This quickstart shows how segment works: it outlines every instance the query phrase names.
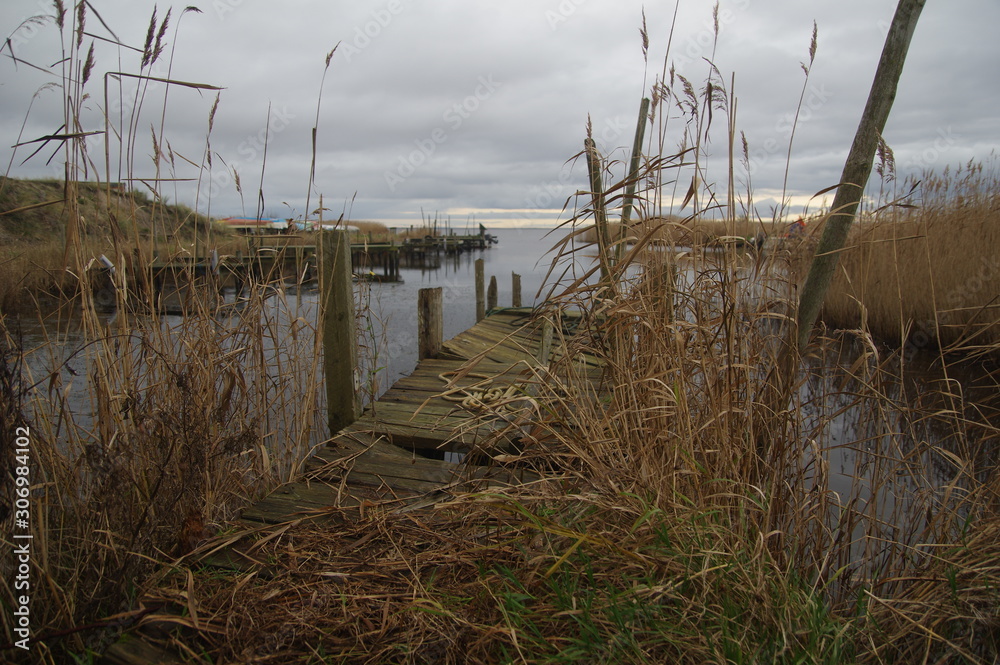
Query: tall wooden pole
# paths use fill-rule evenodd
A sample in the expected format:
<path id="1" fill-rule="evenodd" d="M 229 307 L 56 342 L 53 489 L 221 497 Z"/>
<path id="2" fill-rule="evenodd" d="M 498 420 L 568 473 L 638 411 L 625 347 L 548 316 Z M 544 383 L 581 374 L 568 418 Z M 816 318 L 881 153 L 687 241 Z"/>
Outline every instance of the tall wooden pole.
<path id="1" fill-rule="evenodd" d="M 909 45 L 925 0 L 900 0 L 889 31 L 862 118 L 848 156 L 823 234 L 800 298 L 797 320 L 797 345 L 800 351 L 805 348 L 833 277 L 841 249 L 842 251 L 872 169 L 874 157 L 894 100 Z"/>
<path id="2" fill-rule="evenodd" d="M 355 375 L 357 368 L 357 352 L 352 272 L 349 235 L 347 231 L 321 231 L 321 298 L 323 322 L 324 364 L 329 427 L 331 436 L 357 420 L 359 410 L 355 393 Z"/>
<path id="3" fill-rule="evenodd" d="M 605 200 L 603 189 L 601 170 L 602 164 L 594 140 L 588 137 L 585 141 L 585 151 L 592 193 L 592 204 L 597 233 L 601 280 L 607 283 L 611 271 L 610 242 L 607 219 Z"/>
<path id="4" fill-rule="evenodd" d="M 622 205 L 621 226 L 621 233 L 615 248 L 615 261 L 619 262 L 623 256 L 632 212 L 635 192 L 639 177 L 639 166 L 650 104 L 650 98 L 643 98 L 641 102 L 629 167 L 628 181 Z"/>
<path id="5" fill-rule="evenodd" d="M 517 308 L 522 307 L 521 275 L 512 272 L 512 307 Z"/>
<path id="6" fill-rule="evenodd" d="M 786 336 L 787 343 L 780 351 L 760 399 L 765 413 L 778 415 L 787 409 L 799 365 L 799 354 L 807 345 L 836 268 L 839 253 L 843 248 L 872 168 L 872 162 L 892 105 L 910 41 L 925 0 L 900 0 L 889 30 L 867 103 L 847 159 L 827 223 L 800 298 L 796 321 L 797 329 Z M 782 462 L 785 444 L 780 438 L 772 439 L 769 427 L 760 427 L 757 443 L 758 457 L 772 469 Z"/>

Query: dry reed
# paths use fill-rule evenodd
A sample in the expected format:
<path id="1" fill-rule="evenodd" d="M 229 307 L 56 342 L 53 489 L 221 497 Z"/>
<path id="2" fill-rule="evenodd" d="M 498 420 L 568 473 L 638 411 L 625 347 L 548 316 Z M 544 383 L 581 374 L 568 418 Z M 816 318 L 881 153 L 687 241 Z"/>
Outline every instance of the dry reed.
<path id="1" fill-rule="evenodd" d="M 3 350 L 0 389 L 4 418 L 23 419 L 31 432 L 31 640 L 28 651 L 11 647 L 17 638 L 8 608 L 16 605 L 12 556 L 0 559 L 3 661 L 59 663 L 91 658 L 137 618 L 132 606 L 139 586 L 152 571 L 199 545 L 260 493 L 293 476 L 324 434 L 316 306 L 281 289 L 280 275 L 267 275 L 261 266 L 244 285 L 240 299 L 221 298 L 211 280 L 193 268 L 208 261 L 206 245 L 223 238 L 204 217 L 182 206 L 166 206 L 165 194 L 154 188 L 150 197 L 101 184 L 78 183 L 83 173 L 104 172 L 89 162 L 82 139 L 68 138 L 66 144 L 67 182 L 60 186 L 60 204 L 45 209 L 56 214 L 59 247 L 29 248 L 26 242 L 9 250 L 3 268 L 21 275 L 42 274 L 41 286 L 22 283 L 3 297 L 17 300 L 25 288 L 53 288 L 54 303 L 29 306 L 0 319 L 0 346 Z M 109 118 L 126 175 L 133 175 L 132 151 L 150 132 L 136 123 L 150 69 L 164 53 L 169 14 L 159 21 L 154 13 L 143 54 L 133 118 Z M 66 127 L 79 127 L 84 82 L 68 72 L 93 66 L 80 47 L 89 3 L 78 2 L 72 19 L 56 21 L 64 43 L 62 79 L 68 94 Z M 192 269 L 181 272 L 183 317 L 166 316 L 154 282 L 153 259 L 188 263 Z M 161 167 L 173 177 L 177 167 L 169 151 L 163 152 L 169 90 L 193 84 L 165 84 L 163 119 L 152 140 L 157 179 Z M 4 179 L 4 193 L 15 198 L 28 190 L 48 201 L 47 183 L 17 183 Z M 116 312 L 109 316 L 95 307 L 95 293 L 110 284 Z M 110 277 L 87 269 L 101 252 L 118 268 Z M 3 510 L 1 543 L 12 548 L 13 513 Z M 11 452 L 10 429 L 4 431 L 0 456 L 6 460 Z"/>
<path id="2" fill-rule="evenodd" d="M 876 344 L 868 332 L 819 339 L 803 362 L 792 401 L 775 410 L 764 396 L 794 289 L 781 255 L 748 257 L 729 243 L 718 253 L 684 257 L 682 248 L 658 245 L 648 230 L 600 282 L 596 268 L 574 259 L 592 211 L 584 200 L 560 248 L 547 317 L 568 306 L 581 311 L 580 334 L 566 334 L 516 427 L 523 448 L 505 462 L 531 467 L 545 480 L 501 491 L 456 495 L 433 511 L 400 513 L 389 504 L 369 505 L 363 514 L 334 506 L 282 525 L 224 534 L 154 576 L 125 618 L 165 628 L 164 639 L 192 662 L 407 662 L 417 663 L 686 662 L 995 662 L 999 589 L 995 403 L 975 401 L 951 379 L 917 394 L 903 376 L 898 355 Z M 87 616 L 78 605 L 86 588 L 110 572 L 139 574 L 169 541 L 164 511 L 192 507 L 212 519 L 225 513 L 219 501 L 266 474 L 265 448 L 250 445 L 275 426 L 254 422 L 288 387 L 270 388 L 272 362 L 287 362 L 263 342 L 279 326 L 259 307 L 244 318 L 248 338 L 220 329 L 210 316 L 192 321 L 193 336 L 165 334 L 158 324 L 145 337 L 123 320 L 121 331 L 86 318 L 98 384 L 93 397 L 103 419 L 94 432 L 71 429 L 69 456 L 51 444 L 45 470 L 54 486 L 87 465 L 66 493 L 47 489 L 45 506 L 68 539 L 47 538 L 53 627 L 76 626 L 83 616 L 108 617 L 115 598 L 130 608 L 121 578 L 105 582 L 103 603 Z M 676 97 L 664 77 L 655 85 L 660 155 L 673 105 L 684 119 L 682 154 L 642 173 L 648 219 L 670 214 L 666 182 L 703 182 L 702 142 L 711 121 L 702 108 L 728 108 L 725 88 L 714 73 L 702 100 L 688 84 Z M 247 553 L 244 569 L 205 568 L 200 557 L 224 544 Z M 65 386 L 52 374 L 53 411 L 45 415 L 46 439 L 62 436 Z M 834 489 L 835 455 L 850 451 L 849 488 Z M 236 466 L 194 469 L 189 460 L 225 463 L 227 450 L 250 451 Z M 580 370 L 586 361 L 604 368 L 596 385 Z M 143 446 L 123 459 L 107 455 L 109 446 Z M 671 173 L 663 164 L 693 151 L 695 158 Z M 691 193 L 696 218 L 712 192 Z M 106 506 L 119 493 L 135 498 L 136 506 Z M 623 184 L 617 183 L 603 197 L 613 207 Z M 848 410 L 854 420 L 834 428 L 834 420 Z M 135 520 L 136 510 L 164 521 Z M 497 426 L 511 421 L 508 413 L 496 413 Z M 138 369 L 146 379 L 127 382 Z"/>
<path id="3" fill-rule="evenodd" d="M 984 376 L 986 400 L 948 380 L 919 387 L 904 373 L 913 363 L 879 345 L 866 330 L 817 339 L 804 358 L 789 402 L 775 410 L 768 391 L 786 320 L 794 311 L 794 275 L 785 252 L 751 255 L 726 242 L 721 252 L 688 254 L 683 247 L 663 244 L 649 228 L 601 281 L 598 263 L 577 260 L 591 250 L 584 235 L 594 212 L 583 199 L 557 247 L 548 306 L 537 314 L 555 319 L 566 307 L 580 312 L 580 328 L 555 339 L 555 360 L 537 371 L 532 397 L 514 422 L 505 410 L 485 415 L 503 435 L 519 437 L 522 448 L 496 462 L 531 467 L 543 481 L 485 494 L 458 494 L 431 512 L 405 513 L 376 502 L 360 514 L 336 506 L 284 525 L 237 534 L 225 541 L 261 562 L 241 571 L 199 573 L 197 560 L 167 575 L 146 601 L 174 608 L 147 619 L 181 625 L 170 642 L 197 662 L 406 662 L 410 663 L 703 662 L 995 662 L 1000 569 L 997 565 L 996 376 Z M 664 182 L 687 181 L 681 174 L 648 169 L 642 198 L 654 201 Z M 699 126 L 698 103 L 688 103 L 689 124 Z M 614 207 L 620 181 L 603 196 Z M 597 384 L 582 369 L 603 367 Z M 199 616 L 176 614 L 193 603 Z"/>
<path id="4" fill-rule="evenodd" d="M 1000 342 L 1000 304 L 997 300 L 1000 268 L 993 250 L 1000 241 L 1000 209 L 997 197 L 1000 180 L 995 163 L 986 165 L 971 163 L 953 172 L 923 174 L 919 182 L 905 182 L 900 189 L 914 194 L 902 200 L 905 207 L 890 205 L 853 228 L 848 247 L 841 255 L 838 270 L 821 317 L 830 327 L 864 328 L 885 340 L 906 341 L 913 350 L 941 345 L 956 351 L 988 352 Z M 807 253 L 799 257 L 800 262 L 807 260 Z"/>
<path id="5" fill-rule="evenodd" d="M 609 235 L 616 242 L 621 242 L 624 236 L 625 244 L 632 244 L 649 235 L 649 241 L 657 244 L 693 248 L 708 246 L 717 246 L 727 243 L 744 243 L 748 241 L 757 241 L 758 237 L 779 239 L 786 233 L 788 224 L 783 222 L 753 221 L 743 218 L 735 220 L 713 220 L 686 218 L 670 214 L 646 218 L 630 223 L 628 231 L 623 235 L 622 225 L 617 222 L 609 222 Z M 596 228 L 588 227 L 582 237 L 582 241 L 597 244 Z"/>

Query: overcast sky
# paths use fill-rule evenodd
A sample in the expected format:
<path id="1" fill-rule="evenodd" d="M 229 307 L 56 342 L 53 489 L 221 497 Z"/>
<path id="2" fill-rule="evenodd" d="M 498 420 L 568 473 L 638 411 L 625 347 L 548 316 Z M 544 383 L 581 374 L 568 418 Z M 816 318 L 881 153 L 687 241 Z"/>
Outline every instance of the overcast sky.
<path id="1" fill-rule="evenodd" d="M 190 184 L 161 183 L 162 194 L 216 216 L 256 214 L 262 187 L 264 216 L 301 217 L 306 210 L 313 126 L 318 126 L 315 185 L 308 206 L 315 210 L 322 193 L 326 219 L 340 214 L 405 226 L 435 213 L 462 228 L 470 219 L 492 226 L 555 224 L 566 197 L 587 186 L 584 161 L 567 162 L 581 150 L 589 113 L 598 147 L 609 157 L 626 160 L 641 99 L 662 74 L 675 2 L 612 0 L 386 0 L 346 2 L 341 0 L 191 0 L 201 14 L 174 5 L 161 59 L 142 73 L 223 87 L 210 137 L 207 126 L 215 92 L 170 87 L 163 135 L 175 165 L 162 164 L 160 178 L 198 178 L 209 138 L 213 167 L 201 170 L 200 196 Z M 782 190 L 792 115 L 802 92 L 814 20 L 818 26 L 818 46 L 794 140 L 787 187 L 795 211 L 816 192 L 837 182 L 867 96 L 896 0 L 721 0 L 718 44 L 713 56 L 712 2 L 681 0 L 668 63 L 701 90 L 712 58 L 727 86 L 735 75 L 736 125 L 749 143 L 754 202 L 760 215 L 769 218 Z M 930 0 L 920 19 L 885 136 L 894 151 L 900 176 L 975 160 L 992 161 L 1000 136 L 998 93 L 1000 4 L 994 0 Z M 55 132 L 62 123 L 61 94 L 53 86 L 32 97 L 47 82 L 56 81 L 24 63 L 45 67 L 60 61 L 60 37 L 54 24 L 17 26 L 30 16 L 53 13 L 51 1 L 2 0 L 0 25 L 11 40 L 0 63 L 0 119 L 3 135 L 1 161 L 14 177 L 61 176 L 62 169 L 50 146 L 22 165 L 36 145 L 12 149 L 13 144 Z M 82 118 L 84 130 L 103 130 L 104 71 L 140 72 L 140 53 L 96 41 L 96 61 Z M 92 0 L 91 4 L 122 43 L 141 49 L 155 4 L 146 0 Z M 164 86 L 152 85 L 138 108 L 132 177 L 156 178 L 150 134 L 160 131 Z M 726 185 L 726 117 L 714 113 L 707 181 L 724 201 Z M 126 78 L 120 87 L 112 81 L 108 101 L 117 133 L 122 106 L 128 135 L 137 81 Z M 670 106 L 665 152 L 675 151 L 685 124 L 678 108 Z M 104 140 L 100 135 L 90 140 L 90 154 L 104 180 Z M 117 139 L 112 141 L 111 180 L 125 180 L 130 174 L 119 166 Z M 104 38 L 112 37 L 91 10 L 85 31 Z M 644 7 L 649 37 L 648 63 L 644 62 L 640 33 Z M 338 42 L 321 90 L 325 57 Z M 737 190 L 746 191 L 748 173 L 738 170 Z M 172 5 L 157 4 L 157 26 Z M 232 171 L 239 172 L 242 197 L 233 182 Z M 85 35 L 83 50 L 95 40 Z"/>

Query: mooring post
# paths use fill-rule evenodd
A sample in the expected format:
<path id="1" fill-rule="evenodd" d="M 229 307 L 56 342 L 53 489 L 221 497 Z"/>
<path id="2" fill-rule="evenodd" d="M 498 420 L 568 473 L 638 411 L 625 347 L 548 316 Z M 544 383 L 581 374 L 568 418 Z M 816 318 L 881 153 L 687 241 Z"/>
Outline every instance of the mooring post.
<path id="1" fill-rule="evenodd" d="M 357 366 L 355 320 L 350 242 L 348 231 L 322 231 L 321 255 L 321 297 L 323 329 L 324 363 L 329 428 L 332 435 L 354 422 L 359 415 L 355 393 L 355 374 Z"/>
<path id="2" fill-rule="evenodd" d="M 475 279 L 476 301 L 476 322 L 478 323 L 484 319 L 486 310 L 485 303 L 485 284 L 484 259 L 477 259 L 475 262 Z"/>
<path id="3" fill-rule="evenodd" d="M 537 358 L 538 362 L 543 366 L 548 365 L 551 352 L 554 330 L 552 321 L 547 317 L 543 319 Z"/>
<path id="4" fill-rule="evenodd" d="M 512 272 L 512 307 L 517 308 L 522 306 L 521 285 L 521 277 L 519 274 Z"/>
<path id="5" fill-rule="evenodd" d="M 623 201 L 620 228 L 620 235 L 615 246 L 614 254 L 616 263 L 622 260 L 626 244 L 632 211 L 635 191 L 639 178 L 639 166 L 650 104 L 650 98 L 642 98 L 630 162 L 628 179 L 625 194 Z"/>
<path id="6" fill-rule="evenodd" d="M 585 149 L 592 193 L 592 202 L 597 234 L 601 281 L 605 282 L 605 286 L 610 286 L 609 281 L 612 266 L 611 245 L 607 220 L 606 205 L 602 181 L 602 161 L 596 147 L 595 141 L 588 137 L 585 141 Z"/>
<path id="7" fill-rule="evenodd" d="M 423 288 L 418 291 L 418 360 L 437 357 L 441 352 L 443 340 L 443 300 L 441 287 Z"/>
<path id="8" fill-rule="evenodd" d="M 496 309 L 498 302 L 498 290 L 497 281 L 495 276 L 491 276 L 489 286 L 487 292 L 487 311 Z"/>

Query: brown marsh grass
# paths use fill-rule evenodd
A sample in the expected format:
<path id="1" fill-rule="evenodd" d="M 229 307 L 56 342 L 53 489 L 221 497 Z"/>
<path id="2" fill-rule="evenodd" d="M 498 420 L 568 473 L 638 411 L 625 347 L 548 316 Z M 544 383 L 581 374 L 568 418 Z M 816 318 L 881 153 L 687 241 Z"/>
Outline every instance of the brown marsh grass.
<path id="1" fill-rule="evenodd" d="M 1000 241 L 1000 179 L 996 164 L 970 163 L 954 172 L 924 173 L 918 185 L 911 180 L 899 189 L 915 192 L 901 201 L 905 206 L 887 206 L 854 227 L 847 248 L 842 252 L 836 276 L 822 314 L 824 322 L 833 327 L 866 329 L 878 337 L 896 342 L 907 341 L 915 348 L 929 348 L 939 344 L 953 350 L 982 352 L 996 347 L 1000 339 L 1000 267 L 995 249 Z M 805 243 L 797 263 L 806 263 L 812 243 Z"/>
<path id="2" fill-rule="evenodd" d="M 150 197 L 133 192 L 102 195 L 107 184 L 80 184 L 83 173 L 105 173 L 91 161 L 81 138 L 67 138 L 61 151 L 68 172 L 59 203 L 47 207 L 57 213 L 56 240 L 34 251 L 21 244 L 4 257 L 7 274 L 44 274 L 41 286 L 19 283 L 4 298 L 19 299 L 24 288 L 48 289 L 47 278 L 57 285 L 55 306 L 26 307 L 0 318 L 0 344 L 4 362 L 0 377 L 0 414 L 30 427 L 31 590 L 14 589 L 14 557 L 0 558 L 1 661 L 59 663 L 91 659 L 148 611 L 133 604 L 146 577 L 220 530 L 244 506 L 265 491 L 297 474 L 314 446 L 326 436 L 316 307 L 274 286 L 266 276 L 246 284 L 240 301 L 220 308 L 218 294 L 201 286 L 189 289 L 184 317 L 163 316 L 151 285 L 153 259 L 190 258 L 204 263 L 215 240 L 225 240 L 204 217 L 182 206 L 166 206 L 156 183 L 178 176 L 172 156 L 158 149 L 170 127 L 168 97 L 194 84 L 174 81 L 164 84 L 163 124 L 152 133 L 153 176 L 141 173 L 154 186 Z M 86 121 L 78 116 L 92 63 L 82 39 L 91 3 L 55 3 L 55 26 L 63 41 L 65 127 L 81 127 Z M 143 105 L 151 68 L 168 52 L 164 37 L 172 15 L 154 16 L 138 68 L 136 104 Z M 119 268 L 113 279 L 118 312 L 108 317 L 94 307 L 95 274 L 85 268 L 102 252 Z M 139 171 L 129 152 L 149 136 L 149 127 L 136 125 L 130 118 L 107 118 L 111 136 L 120 137 L 119 159 L 128 177 Z M 20 592 L 31 598 L 31 640 L 27 651 L 17 648 L 11 611 Z M 0 542 L 11 551 L 14 521 L 4 492 Z M 3 430 L 0 458 L 8 462 L 13 450 L 12 428 Z"/>
<path id="3" fill-rule="evenodd" d="M 513 423 L 508 412 L 485 415 L 522 436 L 522 449 L 496 462 L 528 466 L 543 476 L 538 483 L 483 493 L 455 494 L 433 511 L 400 512 L 376 502 L 359 517 L 336 506 L 270 529 L 222 533 L 183 560 L 172 559 L 172 549 L 198 543 L 201 522 L 214 527 L 277 473 L 266 438 L 297 422 L 303 443 L 315 409 L 301 406 L 303 385 L 315 391 L 315 331 L 291 302 L 283 319 L 259 304 L 237 313 L 239 326 L 206 314 L 187 318 L 181 329 L 122 317 L 110 323 L 86 312 L 81 325 L 89 396 L 100 419 L 87 426 L 74 420 L 68 398 L 74 380 L 62 362 L 24 395 L 13 373 L 2 383 L 5 419 L 24 412 L 38 432 L 37 537 L 37 655 L 49 663 L 99 647 L 115 632 L 153 613 L 178 627 L 164 638 L 191 662 L 476 662 L 884 663 L 996 661 L 1000 597 L 1000 518 L 994 445 L 999 433 L 987 404 L 974 403 L 956 381 L 944 381 L 933 395 L 911 395 L 894 380 L 900 354 L 875 343 L 867 330 L 846 337 L 853 350 L 846 360 L 835 357 L 839 339 L 818 338 L 808 352 L 791 401 L 777 407 L 766 397 L 784 320 L 794 311 L 793 286 L 777 255 L 746 260 L 732 245 L 676 271 L 678 247 L 657 245 L 647 233 L 616 261 L 602 256 L 608 277 L 575 256 L 594 213 L 585 199 L 557 251 L 550 303 L 540 317 L 570 306 L 582 312 L 581 333 L 556 340 L 560 352 L 548 367 L 539 367 L 531 400 Z M 733 112 L 723 80 L 713 71 L 703 99 L 665 73 L 654 97 L 656 137 L 649 153 L 669 155 L 666 137 L 678 116 L 682 160 L 661 160 L 643 170 L 645 218 L 670 215 L 669 182 L 703 182 L 702 142 L 712 118 Z M 254 562 L 247 571 L 205 567 L 198 557 L 226 543 L 249 546 Z M 849 488 L 833 488 L 837 451 L 846 448 L 855 453 Z M 842 441 L 832 438 L 832 421 L 846 409 L 857 415 Z M 577 371 L 589 357 L 605 367 L 597 387 Z M 295 366 L 312 375 L 305 383 L 276 385 L 272 370 L 291 377 Z M 692 198 L 696 217 L 713 194 L 702 191 Z M 733 221 L 743 215 L 734 202 L 723 212 Z M 946 432 L 946 440 L 928 438 L 925 426 Z M 620 181 L 603 198 L 614 207 Z M 309 351 L 283 349 L 290 338 Z"/>
<path id="4" fill-rule="evenodd" d="M 370 242 L 387 242 L 394 238 L 389 229 L 384 223 L 375 221 L 353 220 L 345 220 L 344 225 L 350 228 L 355 229 Z"/>
<path id="5" fill-rule="evenodd" d="M 737 241 L 744 241 L 757 238 L 761 233 L 765 237 L 780 237 L 787 231 L 788 223 L 758 220 L 754 221 L 743 218 L 732 220 L 718 220 L 687 218 L 676 215 L 667 214 L 647 218 L 629 223 L 628 231 L 624 235 L 624 241 L 629 244 L 634 243 L 647 236 L 652 243 L 684 247 L 699 247 Z M 623 235 L 623 228 L 620 222 L 608 222 L 609 235 L 616 242 L 621 242 Z M 597 244 L 597 228 L 591 227 L 586 230 L 581 239 L 585 242 Z"/>
<path id="6" fill-rule="evenodd" d="M 534 370 L 535 378 L 516 418 L 503 409 L 483 417 L 521 440 L 521 449 L 493 461 L 532 468 L 543 478 L 536 483 L 483 493 L 456 494 L 432 511 L 404 512 L 391 503 L 370 505 L 361 517 L 335 506 L 260 534 L 245 532 L 228 539 L 269 562 L 281 562 L 290 575 L 260 575 L 267 567 L 221 574 L 199 571 L 197 561 L 168 572 L 147 600 L 182 609 L 194 593 L 200 615 L 183 622 L 190 634 L 174 633 L 174 644 L 200 662 L 359 662 L 514 663 L 591 662 L 642 663 L 995 663 L 1000 595 L 996 375 L 983 374 L 985 400 L 952 377 L 915 389 L 903 373 L 902 352 L 877 343 L 866 329 L 815 338 L 799 366 L 789 401 L 776 407 L 769 390 L 786 323 L 794 314 L 795 281 L 784 251 L 750 257 L 727 242 L 721 251 L 682 257 L 686 248 L 662 243 L 651 229 L 613 260 L 611 250 L 596 263 L 577 259 L 594 251 L 585 235 L 596 214 L 590 195 L 581 197 L 555 249 L 549 303 L 536 315 L 556 318 L 563 307 L 581 312 L 580 329 L 555 339 L 555 360 Z M 690 181 L 707 123 L 701 108 L 730 109 L 727 89 L 716 77 L 700 99 L 689 84 L 678 99 L 665 77 L 655 83 L 659 141 L 650 152 L 666 155 L 667 109 L 680 111 L 683 152 L 643 171 L 645 218 L 664 217 L 674 206 L 662 192 L 669 183 Z M 611 179 L 603 198 L 611 209 L 620 201 L 624 181 Z M 596 362 L 605 368 L 596 386 L 579 370 Z M 743 214 L 731 200 L 723 215 L 733 221 Z M 717 200 L 709 190 L 694 197 L 696 201 Z M 950 366 L 944 355 L 923 361 Z"/>

